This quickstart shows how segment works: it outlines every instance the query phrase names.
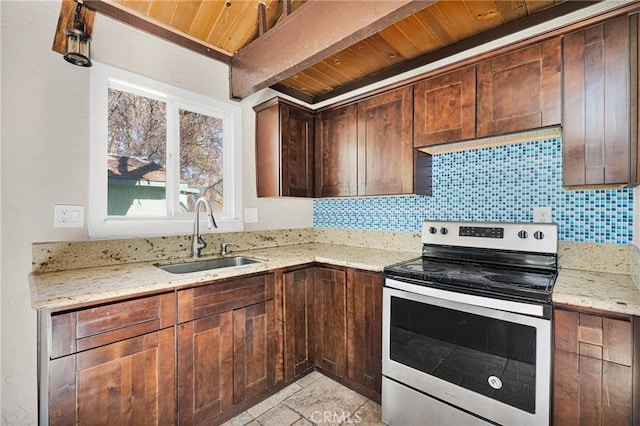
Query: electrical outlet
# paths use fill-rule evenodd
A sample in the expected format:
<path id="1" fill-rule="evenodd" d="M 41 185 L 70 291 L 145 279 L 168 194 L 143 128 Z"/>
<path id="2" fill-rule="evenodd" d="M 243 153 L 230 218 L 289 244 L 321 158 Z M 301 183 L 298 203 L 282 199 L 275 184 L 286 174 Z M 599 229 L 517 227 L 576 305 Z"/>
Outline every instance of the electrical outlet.
<path id="1" fill-rule="evenodd" d="M 84 206 L 72 205 L 55 205 L 54 210 L 54 228 L 80 228 L 84 227 Z"/>
<path id="2" fill-rule="evenodd" d="M 245 211 L 245 223 L 257 223 L 258 221 L 258 209 L 256 208 L 245 208 L 244 213 Z"/>
<path id="3" fill-rule="evenodd" d="M 552 222 L 552 207 L 533 207 L 533 222 L 538 223 L 548 223 Z"/>

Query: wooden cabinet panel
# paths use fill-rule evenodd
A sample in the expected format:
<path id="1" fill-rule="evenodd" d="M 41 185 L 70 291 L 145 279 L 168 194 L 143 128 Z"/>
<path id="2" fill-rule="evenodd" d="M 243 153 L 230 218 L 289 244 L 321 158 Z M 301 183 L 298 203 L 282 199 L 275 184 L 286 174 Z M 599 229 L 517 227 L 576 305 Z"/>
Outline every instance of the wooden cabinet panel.
<path id="1" fill-rule="evenodd" d="M 314 271 L 314 310 L 315 316 L 314 329 L 315 366 L 337 377 L 346 377 L 346 353 L 346 279 L 344 270 L 318 267 Z"/>
<path id="2" fill-rule="evenodd" d="M 630 122 L 638 118 L 631 115 L 636 109 L 638 92 L 631 87 L 637 87 L 637 47 L 634 53 L 630 46 L 637 45 L 637 17 L 624 16 L 564 36 L 564 53 L 563 57 L 564 79 L 563 96 L 564 100 L 563 137 L 564 186 L 623 184 L 635 183 L 637 179 L 635 165 L 637 161 L 637 136 L 632 129 L 638 127 Z M 635 31 L 630 31 L 630 25 Z"/>
<path id="3" fill-rule="evenodd" d="M 477 69 L 477 136 L 482 137 L 514 132 L 560 124 L 561 120 L 561 45 L 559 37 L 548 40 L 478 64 Z"/>
<path id="4" fill-rule="evenodd" d="M 275 279 L 273 274 L 258 275 L 232 279 L 225 281 L 218 281 L 213 284 L 178 291 L 178 323 L 219 313 L 265 301 L 274 297 L 274 289 Z"/>
<path id="5" fill-rule="evenodd" d="M 275 332 L 275 309 L 274 301 L 270 300 L 233 311 L 233 360 L 234 382 L 233 402 L 236 404 L 258 395 L 273 387 L 276 382 L 275 378 L 277 353 L 277 336 Z"/>
<path id="6" fill-rule="evenodd" d="M 412 136 L 413 91 L 412 87 L 406 87 L 367 99 L 358 103 L 358 128 L 357 132 L 358 142 L 358 195 L 375 195 L 405 194 L 413 192 L 413 149 Z"/>
<path id="7" fill-rule="evenodd" d="M 421 147 L 476 138 L 476 66 L 472 65 L 455 71 L 429 78 L 414 85 L 414 147 Z"/>
<path id="8" fill-rule="evenodd" d="M 187 425 L 208 424 L 215 421 L 216 417 L 233 406 L 233 321 L 232 310 L 185 323 L 179 325 L 177 335 L 178 395 L 177 401 L 178 411 L 178 423 Z"/>
<path id="9" fill-rule="evenodd" d="M 349 105 L 341 108 L 324 111 L 316 117 L 315 174 L 315 197 L 355 196 L 358 192 L 357 167 L 358 160 L 357 147 L 357 105 Z"/>
<path id="10" fill-rule="evenodd" d="M 313 112 L 279 98 L 275 98 L 254 107 L 256 114 L 256 171 L 257 197 L 291 196 L 300 197 L 312 197 L 313 193 L 314 117 Z"/>
<path id="11" fill-rule="evenodd" d="M 382 292 L 384 279 L 381 274 L 371 273 L 349 269 L 347 281 L 347 311 L 348 315 L 347 328 L 347 378 L 371 391 L 367 396 L 380 402 L 382 370 Z"/>
<path id="12" fill-rule="evenodd" d="M 314 367 L 314 356 L 313 335 L 314 331 L 313 290 L 313 268 L 306 268 L 285 273 L 283 278 L 284 282 L 283 300 L 284 312 L 284 374 L 285 380 L 289 381 Z"/>
<path id="13" fill-rule="evenodd" d="M 49 420 L 51 425 L 109 425 L 118 424 L 141 425 L 174 424 L 175 418 L 175 335 L 174 326 L 162 330 L 53 360 L 49 364 Z"/>

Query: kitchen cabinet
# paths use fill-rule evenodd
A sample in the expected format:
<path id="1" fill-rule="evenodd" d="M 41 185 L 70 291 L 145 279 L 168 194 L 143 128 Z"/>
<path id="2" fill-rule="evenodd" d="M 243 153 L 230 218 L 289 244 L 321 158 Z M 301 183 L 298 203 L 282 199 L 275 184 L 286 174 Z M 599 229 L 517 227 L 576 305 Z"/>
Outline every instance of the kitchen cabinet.
<path id="1" fill-rule="evenodd" d="M 416 148 L 476 138 L 476 66 L 472 65 L 441 75 L 437 75 L 414 84 L 414 109 L 413 113 L 414 127 L 414 139 L 413 143 Z"/>
<path id="2" fill-rule="evenodd" d="M 49 425 L 141 424 L 174 424 L 175 416 L 175 293 L 170 293 L 58 313 L 51 314 L 51 347 L 47 364 Z"/>
<path id="3" fill-rule="evenodd" d="M 561 124 L 561 39 L 557 37 L 478 63 L 477 68 L 477 138 L 515 132 Z"/>
<path id="4" fill-rule="evenodd" d="M 382 292 L 384 280 L 382 274 L 348 269 L 347 276 L 347 377 L 355 386 L 359 392 L 380 403 L 382 371 Z"/>
<path id="5" fill-rule="evenodd" d="M 387 195 L 412 193 L 413 189 L 413 100 L 413 89 L 409 87 L 404 87 L 358 102 L 358 128 L 357 132 L 358 140 L 358 180 L 357 191 L 358 195 Z"/>
<path id="6" fill-rule="evenodd" d="M 313 294 L 314 302 L 314 334 L 315 364 L 321 371 L 326 372 L 335 377 L 342 378 L 346 377 L 347 362 L 346 347 L 347 314 L 346 309 L 346 274 L 343 268 L 336 269 L 327 267 L 315 267 L 314 272 L 314 290 Z"/>
<path id="7" fill-rule="evenodd" d="M 305 266 L 305 268 L 283 273 L 284 344 L 284 376 L 286 381 L 291 381 L 313 368 L 314 364 L 314 346 L 313 342 L 314 330 L 313 289 L 313 268 Z"/>
<path id="8" fill-rule="evenodd" d="M 194 288 L 178 291 L 178 338 L 177 342 L 178 388 L 178 418 L 180 424 L 206 424 L 219 422 L 226 418 L 225 411 L 236 405 L 257 397 L 275 386 L 281 359 L 277 352 L 279 348 L 274 299 L 275 283 L 275 274 L 263 274 L 234 279 Z"/>
<path id="9" fill-rule="evenodd" d="M 564 100 L 563 123 L 563 182 L 565 186 L 636 185 L 640 176 L 637 138 L 638 70 L 638 30 L 637 15 L 620 17 L 565 35 L 563 60 L 564 76 L 563 96 Z"/>
<path id="10" fill-rule="evenodd" d="M 639 325 L 635 317 L 606 313 L 582 311 L 557 307 L 554 311 L 554 387 L 553 416 L 555 424 L 568 425 L 601 424 L 630 425 L 637 421 L 639 413 L 633 413 L 633 395 L 639 391 L 637 381 L 634 386 L 634 377 L 638 375 L 639 362 L 638 358 L 640 342 L 638 341 Z"/>
<path id="11" fill-rule="evenodd" d="M 316 118 L 315 135 L 316 139 L 315 146 L 315 196 L 322 197 L 354 196 L 358 194 L 357 167 L 358 160 L 357 119 L 357 106 L 354 104 L 321 112 Z"/>
<path id="12" fill-rule="evenodd" d="M 314 115 L 312 111 L 277 97 L 254 107 L 256 114 L 256 171 L 257 197 L 263 197 L 290 196 L 295 197 L 313 197 Z"/>

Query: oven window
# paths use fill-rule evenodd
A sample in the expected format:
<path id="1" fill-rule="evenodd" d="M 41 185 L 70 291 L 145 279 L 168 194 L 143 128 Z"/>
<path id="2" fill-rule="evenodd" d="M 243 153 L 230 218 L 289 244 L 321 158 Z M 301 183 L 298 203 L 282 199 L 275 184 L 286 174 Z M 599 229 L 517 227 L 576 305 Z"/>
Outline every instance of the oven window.
<path id="1" fill-rule="evenodd" d="M 408 300 L 391 296 L 390 356 L 392 360 L 473 391 L 534 414 L 535 407 L 536 331 L 534 327 L 486 317 Z"/>

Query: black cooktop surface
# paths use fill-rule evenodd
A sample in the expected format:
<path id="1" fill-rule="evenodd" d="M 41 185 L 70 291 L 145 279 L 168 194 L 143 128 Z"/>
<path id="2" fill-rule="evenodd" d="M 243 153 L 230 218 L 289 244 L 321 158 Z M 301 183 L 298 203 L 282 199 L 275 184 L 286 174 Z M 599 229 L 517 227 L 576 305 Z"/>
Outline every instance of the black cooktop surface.
<path id="1" fill-rule="evenodd" d="M 389 266 L 384 269 L 385 275 L 411 279 L 412 283 L 427 286 L 471 293 L 539 300 L 539 301 L 550 302 L 550 296 L 557 273 L 549 270 L 524 268 L 463 261 L 444 260 L 425 257 L 421 257 L 409 261 Z"/>

